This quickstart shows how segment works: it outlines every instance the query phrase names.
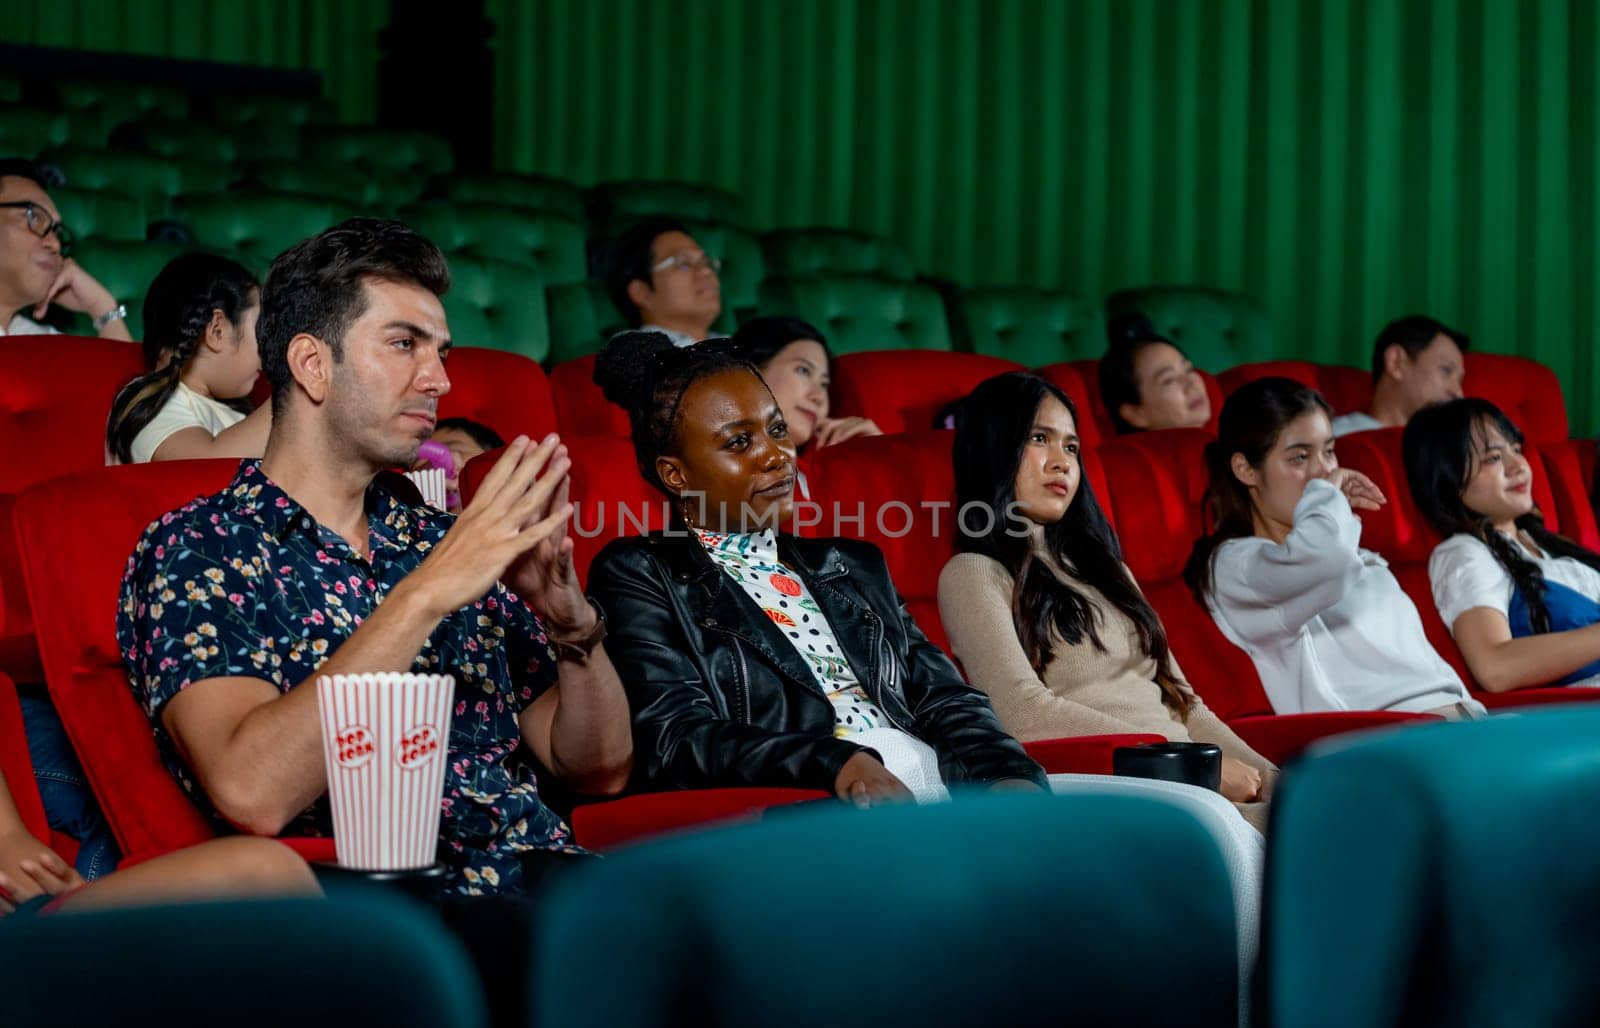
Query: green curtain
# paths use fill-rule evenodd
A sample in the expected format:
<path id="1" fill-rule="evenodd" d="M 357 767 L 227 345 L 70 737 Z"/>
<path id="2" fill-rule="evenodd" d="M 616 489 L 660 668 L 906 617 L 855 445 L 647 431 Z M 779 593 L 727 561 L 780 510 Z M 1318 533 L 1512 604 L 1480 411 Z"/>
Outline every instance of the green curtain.
<path id="1" fill-rule="evenodd" d="M 1033 283 L 1091 296 L 1155 282 L 1205 284 L 1252 293 L 1266 303 L 1283 354 L 1365 366 L 1374 333 L 1391 316 L 1423 310 L 1465 329 L 1483 349 L 1535 356 L 1561 372 L 1576 432 L 1591 432 L 1600 418 L 1600 385 L 1589 349 L 1600 322 L 1596 228 L 1600 134 L 1600 22 L 1593 0 L 819 0 L 795 4 L 742 0 L 488 0 L 498 28 L 496 141 L 502 165 L 589 182 L 618 177 L 673 177 L 717 183 L 741 194 L 754 227 L 841 223 L 900 239 L 922 270 L 968 284 Z"/>
<path id="2" fill-rule="evenodd" d="M 326 92 L 344 121 L 372 121 L 376 115 L 378 44 L 377 33 L 388 22 L 389 0 L 99 0 L 3 0 L 0 4 L 0 40 L 7 42 L 320 71 Z"/>

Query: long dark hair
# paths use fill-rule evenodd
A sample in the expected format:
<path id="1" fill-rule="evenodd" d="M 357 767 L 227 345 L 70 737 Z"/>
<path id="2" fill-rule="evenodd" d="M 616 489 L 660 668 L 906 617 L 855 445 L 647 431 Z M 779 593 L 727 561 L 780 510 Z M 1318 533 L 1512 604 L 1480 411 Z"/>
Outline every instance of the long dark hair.
<path id="1" fill-rule="evenodd" d="M 744 369 L 760 378 L 756 366 L 730 351 L 724 341 L 710 341 L 687 347 L 677 347 L 663 332 L 634 330 L 615 334 L 597 357 L 593 378 L 607 399 L 627 411 L 638 468 L 645 480 L 670 497 L 677 498 L 661 480 L 655 466 L 658 456 L 678 456 L 678 430 L 682 399 L 691 385 L 703 378 L 732 369 Z"/>
<path id="2" fill-rule="evenodd" d="M 1319 410 L 1331 419 L 1332 408 L 1317 390 L 1283 377 L 1268 377 L 1246 384 L 1227 398 L 1219 419 L 1218 438 L 1206 446 L 1204 453 L 1209 478 L 1204 503 L 1213 530 L 1196 541 L 1183 573 L 1187 585 L 1200 604 L 1209 607 L 1214 585 L 1213 566 L 1216 553 L 1223 541 L 1254 535 L 1254 511 L 1249 489 L 1233 474 L 1232 457 L 1240 453 L 1251 467 L 1259 468 L 1287 425 L 1303 415 Z"/>
<path id="3" fill-rule="evenodd" d="M 1484 543 L 1524 596 L 1528 609 L 1530 624 L 1535 634 L 1551 631 L 1550 615 L 1544 599 L 1544 577 L 1539 565 L 1525 557 L 1517 546 L 1496 530 L 1487 517 L 1467 507 L 1462 496 L 1475 470 L 1475 454 L 1486 447 L 1489 428 L 1496 428 L 1508 442 L 1520 447 L 1525 439 L 1515 424 L 1494 404 L 1479 398 L 1465 398 L 1426 408 L 1414 414 L 1403 432 L 1403 447 L 1407 478 L 1414 499 L 1426 520 L 1445 537 L 1463 532 Z M 1540 512 L 1536 509 L 1516 519 L 1517 528 L 1527 533 L 1545 552 L 1574 559 L 1600 571 L 1600 556 L 1547 528 Z"/>
<path id="4" fill-rule="evenodd" d="M 1146 315 L 1136 312 L 1124 312 L 1111 317 L 1107 323 L 1108 349 L 1098 364 L 1098 384 L 1102 402 L 1118 434 L 1131 434 L 1141 430 L 1126 421 L 1119 411 L 1123 405 L 1137 406 L 1143 403 L 1136 371 L 1137 356 L 1147 347 L 1157 344 L 1165 344 L 1182 351 L 1172 340 L 1159 332 Z"/>
<path id="5" fill-rule="evenodd" d="M 957 407 L 953 456 L 959 516 L 957 549 L 995 559 L 1013 575 L 1012 617 L 1022 645 L 1035 672 L 1043 673 L 1053 655 L 1052 630 L 1071 646 L 1087 640 L 1104 653 L 1095 609 L 1081 593 L 1064 585 L 1033 551 L 1029 523 L 1015 512 L 1015 481 L 1038 409 L 1049 397 L 1060 401 L 1077 423 L 1078 413 L 1070 398 L 1054 384 L 1029 372 L 1010 372 L 983 381 Z M 1122 565 L 1121 546 L 1086 477 L 1080 474 L 1078 487 L 1063 519 L 1043 528 L 1044 544 L 1057 566 L 1094 588 L 1136 625 L 1142 647 L 1155 660 L 1164 703 L 1185 718 L 1193 703 L 1174 675 L 1165 629 Z"/>
<path id="6" fill-rule="evenodd" d="M 194 356 L 216 312 L 220 310 L 229 323 L 237 327 L 244 312 L 259 301 L 260 284 L 248 270 L 233 260 L 211 254 L 189 253 L 173 258 L 150 285 L 143 307 L 145 363 L 153 369 L 127 383 L 114 399 L 106 431 L 106 448 L 123 463 L 132 463 L 131 445 L 141 430 L 155 418 L 177 389 L 181 375 Z M 160 360 L 169 354 L 167 363 L 157 369 Z"/>

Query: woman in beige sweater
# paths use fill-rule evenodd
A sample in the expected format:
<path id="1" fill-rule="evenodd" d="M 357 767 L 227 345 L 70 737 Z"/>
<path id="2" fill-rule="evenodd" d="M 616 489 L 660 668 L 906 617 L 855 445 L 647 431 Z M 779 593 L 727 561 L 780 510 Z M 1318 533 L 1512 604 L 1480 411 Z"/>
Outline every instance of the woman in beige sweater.
<path id="1" fill-rule="evenodd" d="M 958 553 L 943 570 L 939 584 L 939 611 L 953 648 L 972 683 L 988 694 L 1004 727 L 1020 741 L 1109 733 L 1155 733 L 1173 741 L 1213 742 L 1223 751 L 1221 792 L 1259 829 L 1277 771 L 1209 710 L 1190 687 L 1169 648 L 1163 626 L 1122 563 L 1119 543 L 1083 476 L 1073 403 L 1057 387 L 1032 374 L 1014 371 L 985 381 L 960 405 L 954 454 L 959 513 Z"/>

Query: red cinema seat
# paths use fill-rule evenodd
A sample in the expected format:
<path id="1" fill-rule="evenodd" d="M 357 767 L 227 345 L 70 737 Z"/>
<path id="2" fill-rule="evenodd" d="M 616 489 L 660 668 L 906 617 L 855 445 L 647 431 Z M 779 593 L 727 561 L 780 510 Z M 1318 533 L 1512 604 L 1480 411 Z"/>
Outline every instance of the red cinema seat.
<path id="1" fill-rule="evenodd" d="M 914 432 L 932 429 L 937 416 L 947 405 L 966 396 L 978 383 L 1004 372 L 1023 370 L 1022 365 L 1001 358 L 979 354 L 921 350 L 875 350 L 837 355 L 832 361 L 832 409 L 834 416 L 861 416 L 871 419 L 886 433 Z"/>
<path id="2" fill-rule="evenodd" d="M 631 438 L 631 429 L 627 415 L 622 408 L 608 401 L 593 380 L 596 356 L 588 355 L 554 365 L 550 373 L 550 383 L 558 422 L 563 436 L 601 436 Z"/>
<path id="3" fill-rule="evenodd" d="M 239 465 L 232 459 L 132 465 L 78 472 L 34 486 L 18 497 L 15 520 L 49 691 L 92 788 L 125 856 L 133 861 L 212 838 L 210 824 L 163 767 L 149 722 L 132 692 L 114 631 L 120 584 L 136 541 L 150 522 L 197 497 L 225 488 Z M 296 849 L 309 859 L 332 855 L 332 840 L 308 840 Z"/>
<path id="4" fill-rule="evenodd" d="M 1511 707 L 1556 702 L 1582 702 L 1600 699 L 1600 689 L 1564 687 L 1527 688 L 1505 693 L 1491 693 L 1478 688 L 1446 624 L 1440 619 L 1432 595 L 1427 565 L 1433 549 L 1442 539 L 1423 518 L 1412 497 L 1405 477 L 1401 429 L 1385 429 L 1354 434 L 1339 441 L 1338 450 L 1341 463 L 1369 475 L 1390 500 L 1386 507 L 1376 512 L 1362 512 L 1362 545 L 1384 556 L 1404 590 L 1417 608 L 1430 642 L 1466 682 L 1476 698 L 1489 707 Z M 1539 451 L 1531 444 L 1525 449 L 1534 477 L 1534 498 L 1542 510 L 1549 510 L 1550 490 Z M 1552 530 L 1562 531 L 1558 518 L 1547 515 L 1547 524 Z"/>
<path id="5" fill-rule="evenodd" d="M 1370 372 L 1356 368 L 1337 365 L 1325 365 L 1296 360 L 1279 360 L 1240 365 L 1221 372 L 1218 377 L 1223 393 L 1228 396 L 1247 383 L 1269 377 L 1285 377 L 1316 389 L 1324 396 L 1337 414 L 1366 410 L 1370 406 L 1373 388 Z"/>
<path id="6" fill-rule="evenodd" d="M 42 682 L 44 678 L 11 525 L 15 496 L 27 487 L 56 475 L 105 465 L 104 431 L 113 398 L 123 385 L 144 371 L 140 346 L 116 340 L 58 335 L 0 336 L 0 363 L 7 371 L 0 379 L 0 438 L 5 438 L 9 453 L 0 463 L 0 668 L 19 682 Z"/>
<path id="7" fill-rule="evenodd" d="M 77 842 L 50 829 L 34 777 L 20 705 L 14 682 L 0 671 L 0 778 L 0 788 L 7 791 L 25 830 L 36 839 L 46 843 L 70 864 L 76 856 Z"/>
<path id="8" fill-rule="evenodd" d="M 574 541 L 574 563 L 580 582 L 586 582 L 588 568 L 601 549 L 613 539 L 664 529 L 671 511 L 667 498 L 644 480 L 637 470 L 631 439 L 608 437 L 562 437 L 572 462 L 569 496 L 575 511 L 568 530 Z M 498 449 L 479 455 L 469 462 L 461 476 L 463 503 L 470 502 L 490 469 L 504 452 Z"/>
<path id="9" fill-rule="evenodd" d="M 606 851 L 666 834 L 757 820 L 770 808 L 834 799 L 832 794 L 818 790 L 791 788 L 721 788 L 640 794 L 609 801 L 582 804 L 574 808 L 571 821 L 576 842 L 592 850 Z"/>
<path id="10" fill-rule="evenodd" d="M 1126 733 L 1039 740 L 1022 743 L 1026 752 L 1050 774 L 1112 774 L 1114 752 L 1119 748 L 1166 742 L 1165 737 L 1154 734 Z"/>
<path id="11" fill-rule="evenodd" d="M 1126 435 L 1103 443 L 1099 450 L 1117 512 L 1117 524 L 1126 562 L 1166 628 L 1171 648 L 1196 692 L 1256 750 L 1280 765 L 1316 739 L 1351 730 L 1419 719 L 1417 715 L 1381 712 L 1274 714 L 1250 657 L 1227 640 L 1181 578 L 1194 542 L 1202 532 L 1202 500 L 1207 482 L 1203 451 L 1211 436 L 1199 428 Z"/>
<path id="12" fill-rule="evenodd" d="M 1082 446 L 1093 447 L 1113 433 L 1101 405 L 1097 392 L 1085 378 L 1081 365 L 1095 362 L 1062 362 L 1036 369 L 1034 373 L 1054 384 L 1070 398 L 1078 413 L 1077 428 Z"/>
<path id="13" fill-rule="evenodd" d="M 1079 360 L 1050 365 L 1038 369 L 1039 374 L 1055 382 L 1076 399 L 1069 386 L 1069 373 L 1075 373 L 1087 398 L 1102 438 L 1109 439 L 1118 436 L 1117 428 L 1103 402 L 1099 387 L 1099 360 Z M 1214 436 L 1224 399 L 1224 392 L 1216 376 L 1197 368 L 1210 400 L 1211 416 L 1204 429 Z"/>
<path id="14" fill-rule="evenodd" d="M 522 433 L 536 440 L 557 429 L 557 422 L 549 382 L 543 369 L 537 362 L 513 352 L 477 347 L 455 347 L 448 356 L 447 369 L 452 388 L 439 400 L 439 418 L 464 417 L 488 426 L 507 441 Z"/>

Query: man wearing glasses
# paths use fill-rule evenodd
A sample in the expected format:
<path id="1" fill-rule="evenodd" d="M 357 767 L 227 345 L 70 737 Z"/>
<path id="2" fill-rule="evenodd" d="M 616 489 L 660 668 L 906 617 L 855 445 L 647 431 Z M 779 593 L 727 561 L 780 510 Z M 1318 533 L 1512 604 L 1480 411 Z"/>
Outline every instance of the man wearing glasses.
<path id="1" fill-rule="evenodd" d="M 0 159 L 0 335 L 52 333 L 57 331 L 37 321 L 52 303 L 89 316 L 99 336 L 124 340 L 132 339 L 125 320 L 126 309 L 97 281 L 67 256 L 72 238 L 45 189 L 35 164 L 21 159 Z"/>
<path id="2" fill-rule="evenodd" d="M 721 314 L 720 260 L 706 255 L 681 223 L 669 217 L 653 216 L 630 227 L 612 243 L 605 280 L 613 301 L 632 327 L 664 333 L 678 346 L 689 346 L 713 336 L 712 325 Z"/>

